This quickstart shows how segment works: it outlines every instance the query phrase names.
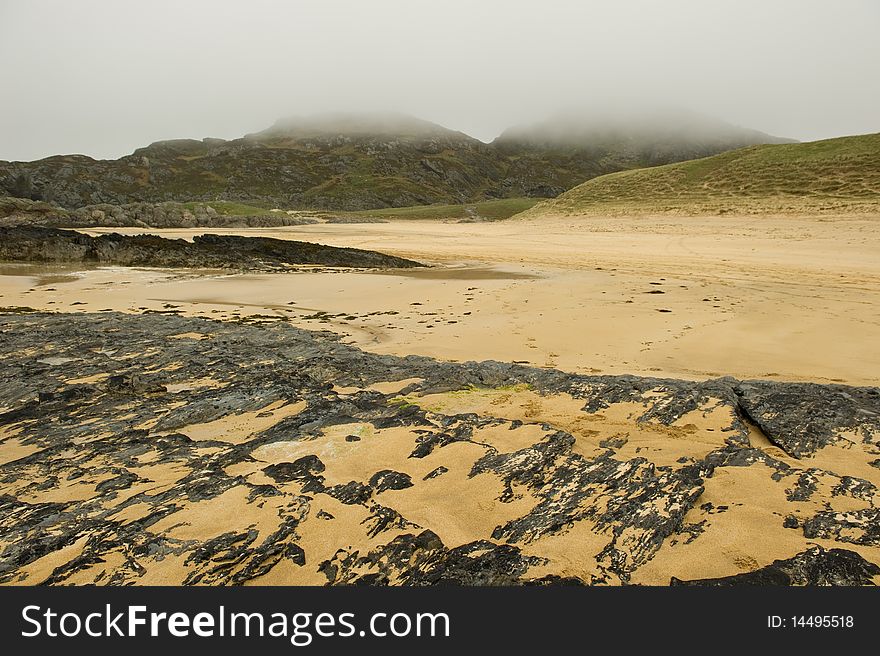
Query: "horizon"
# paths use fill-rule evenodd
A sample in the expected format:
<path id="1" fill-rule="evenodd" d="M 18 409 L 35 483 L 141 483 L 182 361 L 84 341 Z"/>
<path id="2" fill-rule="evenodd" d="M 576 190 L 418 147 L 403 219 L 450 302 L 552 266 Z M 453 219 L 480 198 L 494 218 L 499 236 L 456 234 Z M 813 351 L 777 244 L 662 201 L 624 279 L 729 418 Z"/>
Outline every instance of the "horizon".
<path id="1" fill-rule="evenodd" d="M 880 77 L 880 44 L 872 35 L 880 21 L 880 4 L 860 0 L 846 0 L 832 7 L 820 2 L 741 2 L 705 3 L 683 0 L 658 5 L 633 0 L 612 6 L 551 0 L 538 10 L 524 2 L 447 3 L 441 8 L 414 8 L 398 0 L 363 4 L 339 1 L 287 3 L 259 0 L 245 8 L 228 2 L 140 3 L 89 0 L 72 4 L 48 0 L 25 3 L 0 3 L 0 54 L 17 64 L 5 67 L 0 77 L 6 89 L 29 89 L 27 94 L 10 94 L 0 109 L 0 160 L 28 161 L 58 154 L 81 154 L 98 159 L 116 159 L 152 142 L 183 138 L 237 138 L 268 127 L 280 117 L 338 112 L 352 113 L 393 110 L 453 129 L 487 143 L 510 127 L 539 122 L 570 107 L 612 102 L 637 106 L 672 105 L 771 135 L 805 141 L 876 132 L 880 90 L 864 81 Z"/>

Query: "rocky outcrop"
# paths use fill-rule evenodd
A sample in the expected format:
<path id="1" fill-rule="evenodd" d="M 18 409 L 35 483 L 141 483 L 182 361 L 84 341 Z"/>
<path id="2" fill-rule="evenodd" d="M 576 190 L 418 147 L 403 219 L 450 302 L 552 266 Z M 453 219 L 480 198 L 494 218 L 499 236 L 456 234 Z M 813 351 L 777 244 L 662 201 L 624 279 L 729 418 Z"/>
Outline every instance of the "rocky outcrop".
<path id="1" fill-rule="evenodd" d="M 880 576 L 880 567 L 866 560 L 857 553 L 843 549 L 824 549 L 820 547 L 814 547 L 788 559 L 775 561 L 769 565 L 755 571 L 722 578 L 684 581 L 674 578 L 670 581 L 672 586 L 732 586 L 736 585 L 811 586 L 853 586 L 874 585 L 874 577 Z"/>
<path id="2" fill-rule="evenodd" d="M 519 584 L 530 566 L 545 564 L 546 560 L 533 556 L 524 556 L 518 547 L 480 540 L 454 549 L 448 549 L 434 532 L 427 530 L 417 534 L 405 534 L 370 552 L 362 555 L 357 551 L 342 549 L 330 560 L 322 562 L 319 566 L 331 585 L 405 585 L 409 586 L 444 585 L 506 585 Z M 540 584 L 541 579 L 529 583 Z"/>
<path id="3" fill-rule="evenodd" d="M 32 225 L 66 228 L 91 227 L 192 228 L 204 227 L 223 228 L 276 227 L 313 224 L 318 222 L 317 218 L 300 213 L 269 211 L 250 214 L 226 214 L 219 212 L 210 204 L 197 204 L 191 207 L 172 202 L 154 203 L 134 203 L 122 205 L 99 204 L 73 209 L 65 209 L 45 202 L 11 197 L 0 197 L 0 226 Z"/>
<path id="4" fill-rule="evenodd" d="M 154 143 L 116 160 L 96 160 L 80 155 L 51 157 L 34 162 L 0 162 L 0 191 L 13 196 L 45 201 L 69 209 L 102 204 L 122 205 L 136 203 L 233 201 L 286 208 L 352 210 L 444 203 L 461 203 L 494 196 L 484 189 L 496 186 L 505 171 L 489 145 L 457 132 L 442 129 L 423 134 L 355 133 L 288 134 L 284 131 L 270 131 L 231 141 L 211 140 L 207 141 L 183 140 Z M 430 169 L 421 163 L 426 160 L 432 163 Z"/>
<path id="5" fill-rule="evenodd" d="M 879 580 L 877 475 L 870 463 L 880 457 L 880 397 L 873 388 L 742 382 L 729 378 L 700 382 L 618 376 L 587 376 L 496 362 L 444 363 L 427 358 L 374 355 L 340 342 L 336 335 L 296 329 L 283 320 L 258 325 L 154 314 L 49 314 L 18 308 L 0 315 L 0 583 L 197 584 L 289 583 L 401 585 L 636 584 L 645 582 L 683 584 L 869 585 Z M 781 560 L 736 551 L 767 539 L 792 550 Z M 688 577 L 687 564 L 696 557 L 720 575 L 709 579 Z M 409 380 L 398 392 L 377 392 L 374 383 Z M 629 408 L 625 426 L 604 412 Z M 822 404 L 832 406 L 822 423 L 810 419 Z M 760 408 L 767 436 L 753 424 L 755 408 Z"/>
<path id="6" fill-rule="evenodd" d="M 282 270 L 292 265 L 320 265 L 333 267 L 394 268 L 421 267 L 420 263 L 372 251 L 350 248 L 340 248 L 305 242 L 267 238 L 207 234 L 194 237 L 192 242 L 149 235 L 124 236 L 117 234 L 108 234 L 95 237 L 73 231 L 33 226 L 0 227 L 0 260 L 23 262 L 112 264 L 124 266 L 175 267 L 218 269 Z"/>
<path id="7" fill-rule="evenodd" d="M 843 386 L 802 383 L 780 386 L 760 380 L 737 385 L 736 391 L 741 411 L 750 419 L 775 443 L 787 453 L 798 458 L 811 455 L 829 443 L 836 441 L 841 430 L 852 431 L 857 438 L 868 439 L 880 426 L 880 417 L 877 412 L 880 392 L 873 388 L 860 389 Z M 780 405 L 791 409 L 785 413 L 777 412 Z"/>

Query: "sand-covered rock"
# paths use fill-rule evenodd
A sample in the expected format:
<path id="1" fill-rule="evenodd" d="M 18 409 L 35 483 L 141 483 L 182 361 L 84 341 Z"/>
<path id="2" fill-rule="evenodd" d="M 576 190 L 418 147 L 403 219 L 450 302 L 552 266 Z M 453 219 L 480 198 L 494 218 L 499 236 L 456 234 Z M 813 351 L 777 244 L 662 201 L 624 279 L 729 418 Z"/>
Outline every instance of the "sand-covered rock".
<path id="1" fill-rule="evenodd" d="M 880 567 L 867 561 L 857 553 L 841 549 L 824 549 L 820 547 L 814 547 L 789 559 L 776 561 L 756 571 L 715 579 L 684 581 L 673 578 L 672 585 L 707 586 L 757 585 L 834 585 L 841 586 L 870 585 L 880 573 Z"/>
<path id="2" fill-rule="evenodd" d="M 778 583 L 808 585 L 864 585 L 877 583 L 880 396 L 875 388 L 742 382 L 728 377 L 702 383 L 630 376 L 586 376 L 496 362 L 444 363 L 427 358 L 374 355 L 342 343 L 334 335 L 297 329 L 282 321 L 257 325 L 152 314 L 51 314 L 18 310 L 0 316 L 0 582 L 63 584 L 561 584 Z M 823 405 L 831 408 L 820 423 L 812 417 Z M 761 407 L 762 428 L 753 421 Z"/>

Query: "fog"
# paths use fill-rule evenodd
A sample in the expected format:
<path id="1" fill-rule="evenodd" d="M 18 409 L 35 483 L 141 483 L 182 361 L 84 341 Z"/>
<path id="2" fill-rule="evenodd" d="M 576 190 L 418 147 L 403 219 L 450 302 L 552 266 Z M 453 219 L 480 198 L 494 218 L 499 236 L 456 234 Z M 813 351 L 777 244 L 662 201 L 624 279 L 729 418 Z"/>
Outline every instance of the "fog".
<path id="1" fill-rule="evenodd" d="M 170 138 L 235 137 L 267 128 L 280 117 L 332 111 L 392 111 L 414 115 L 489 141 L 511 125 L 541 120 L 565 108 L 607 104 L 678 106 L 772 134 L 804 140 L 880 131 L 880 1 L 742 0 L 587 1 L 447 0 L 438 3 L 409 0 L 256 0 L 242 1 L 0 0 L 0 159 L 34 159 L 58 153 L 82 153 L 97 157 L 118 157 L 153 141 Z"/>

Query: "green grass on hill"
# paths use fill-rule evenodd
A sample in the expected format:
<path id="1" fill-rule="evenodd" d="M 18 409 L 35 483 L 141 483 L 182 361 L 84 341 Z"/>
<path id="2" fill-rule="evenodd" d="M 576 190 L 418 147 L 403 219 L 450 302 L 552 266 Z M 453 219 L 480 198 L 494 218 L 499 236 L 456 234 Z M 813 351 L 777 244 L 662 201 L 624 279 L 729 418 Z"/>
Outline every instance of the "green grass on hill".
<path id="1" fill-rule="evenodd" d="M 511 198 L 477 202 L 466 204 L 444 205 L 439 204 L 397 208 L 387 208 L 345 213 L 349 216 L 371 217 L 394 220 L 411 219 L 431 220 L 456 219 L 465 219 L 469 218 L 495 220 L 505 219 L 515 214 L 525 211 L 538 203 L 540 199 L 530 198 Z"/>
<path id="2" fill-rule="evenodd" d="M 527 211 L 521 216 L 565 215 L 734 214 L 819 214 L 880 212 L 880 133 L 806 143 L 752 146 L 701 159 L 650 168 L 637 169 L 604 175 L 585 182 L 554 199 L 546 200 Z"/>

